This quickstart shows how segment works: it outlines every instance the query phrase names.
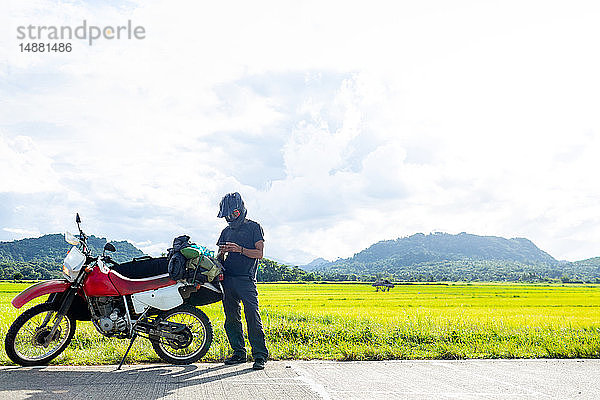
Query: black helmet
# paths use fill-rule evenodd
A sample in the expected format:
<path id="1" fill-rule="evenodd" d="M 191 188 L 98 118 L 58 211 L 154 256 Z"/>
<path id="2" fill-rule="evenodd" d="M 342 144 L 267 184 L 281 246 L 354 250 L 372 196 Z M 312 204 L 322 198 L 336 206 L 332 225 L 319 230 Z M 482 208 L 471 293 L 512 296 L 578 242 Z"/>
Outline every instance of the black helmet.
<path id="1" fill-rule="evenodd" d="M 222 199 L 220 203 L 220 209 L 218 214 L 218 218 L 225 218 L 229 225 L 233 228 L 237 227 L 245 220 L 247 212 L 243 201 L 240 194 L 238 192 L 226 194 Z"/>

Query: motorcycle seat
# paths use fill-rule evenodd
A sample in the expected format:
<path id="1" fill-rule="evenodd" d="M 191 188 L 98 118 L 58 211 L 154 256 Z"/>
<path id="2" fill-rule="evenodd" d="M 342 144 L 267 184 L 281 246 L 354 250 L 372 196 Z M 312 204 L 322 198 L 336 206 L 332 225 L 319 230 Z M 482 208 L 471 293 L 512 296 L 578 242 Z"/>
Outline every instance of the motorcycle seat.
<path id="1" fill-rule="evenodd" d="M 135 259 L 125 263 L 114 265 L 111 269 L 126 278 L 133 279 L 143 279 L 153 277 L 157 277 L 161 275 L 168 274 L 168 266 L 167 257 L 149 258 Z"/>
<path id="2" fill-rule="evenodd" d="M 128 262 L 112 266 L 109 276 L 113 284 L 121 295 L 125 295 L 135 293 L 142 291 L 156 289 L 177 283 L 171 279 L 168 273 L 168 263 L 166 257 L 151 258 L 151 257 L 138 258 Z"/>

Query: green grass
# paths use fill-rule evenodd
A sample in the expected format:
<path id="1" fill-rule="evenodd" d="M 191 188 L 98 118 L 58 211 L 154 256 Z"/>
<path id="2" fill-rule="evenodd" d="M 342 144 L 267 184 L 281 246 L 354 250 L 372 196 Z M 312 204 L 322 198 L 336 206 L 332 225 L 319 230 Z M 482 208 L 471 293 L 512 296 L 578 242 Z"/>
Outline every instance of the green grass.
<path id="1" fill-rule="evenodd" d="M 271 357 L 275 359 L 325 359 L 348 360 L 497 358 L 600 358 L 600 285 L 544 285 L 496 284 L 400 285 L 386 293 L 376 292 L 370 285 L 352 284 L 311 284 L 259 284 L 261 313 Z M 79 322 L 75 339 L 69 347 L 53 364 L 97 364 L 118 363 L 129 341 L 103 338 L 88 322 Z M 202 361 L 221 361 L 229 351 L 223 328 L 224 319 L 220 303 L 202 308 L 212 320 L 215 338 L 209 353 Z M 0 283 L 0 335 L 4 337 L 10 324 L 22 310 L 15 310 L 9 301 L 28 284 Z M 147 340 L 137 340 L 127 362 L 154 362 L 159 360 Z M 2 346 L 0 364 L 10 364 Z"/>

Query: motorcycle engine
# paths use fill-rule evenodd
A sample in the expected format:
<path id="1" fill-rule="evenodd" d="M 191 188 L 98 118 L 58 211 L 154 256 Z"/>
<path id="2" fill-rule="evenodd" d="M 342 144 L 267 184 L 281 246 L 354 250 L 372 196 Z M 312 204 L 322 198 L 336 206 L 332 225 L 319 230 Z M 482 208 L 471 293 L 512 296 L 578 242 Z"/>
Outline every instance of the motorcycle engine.
<path id="1" fill-rule="evenodd" d="M 93 323 L 98 330 L 103 334 L 112 336 L 114 334 L 123 332 L 124 334 L 127 330 L 128 324 L 121 309 L 122 301 L 120 298 L 106 297 L 97 297 L 92 300 L 93 307 L 96 315 L 93 319 Z"/>

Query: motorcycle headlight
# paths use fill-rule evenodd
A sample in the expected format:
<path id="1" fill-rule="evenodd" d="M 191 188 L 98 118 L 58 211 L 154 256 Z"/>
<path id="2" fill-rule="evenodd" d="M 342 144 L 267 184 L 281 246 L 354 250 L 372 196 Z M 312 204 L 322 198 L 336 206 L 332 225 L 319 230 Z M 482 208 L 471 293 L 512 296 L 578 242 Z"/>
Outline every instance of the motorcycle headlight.
<path id="1" fill-rule="evenodd" d="M 78 272 L 84 264 L 86 259 L 85 255 L 76 247 L 74 245 L 68 253 L 64 260 L 63 267 L 63 273 L 68 276 L 71 280 L 75 278 Z"/>

